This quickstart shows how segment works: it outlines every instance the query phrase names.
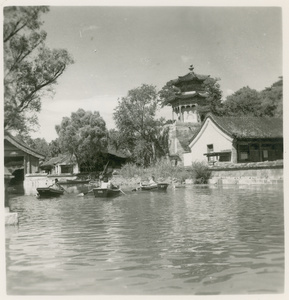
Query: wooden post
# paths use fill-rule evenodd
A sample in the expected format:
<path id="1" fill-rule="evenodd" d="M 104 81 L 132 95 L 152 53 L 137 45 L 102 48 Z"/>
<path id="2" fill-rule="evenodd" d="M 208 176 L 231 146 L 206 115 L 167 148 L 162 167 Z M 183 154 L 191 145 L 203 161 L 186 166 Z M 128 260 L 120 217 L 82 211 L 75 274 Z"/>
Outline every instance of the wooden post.
<path id="1" fill-rule="evenodd" d="M 24 155 L 23 159 L 24 171 L 24 177 L 27 173 L 27 158 L 26 160 L 27 155 Z"/>
<path id="2" fill-rule="evenodd" d="M 30 155 L 28 155 L 27 158 L 28 158 L 27 161 L 27 174 L 31 174 L 31 162 Z"/>

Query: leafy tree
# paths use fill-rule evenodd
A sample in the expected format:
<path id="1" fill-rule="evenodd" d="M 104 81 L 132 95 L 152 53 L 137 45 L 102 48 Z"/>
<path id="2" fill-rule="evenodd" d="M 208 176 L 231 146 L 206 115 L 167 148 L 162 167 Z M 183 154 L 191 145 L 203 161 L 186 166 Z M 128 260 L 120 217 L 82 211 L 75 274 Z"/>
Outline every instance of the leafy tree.
<path id="1" fill-rule="evenodd" d="M 247 86 L 240 89 L 233 94 L 227 97 L 227 98 L 223 103 L 223 115 L 232 116 L 238 116 L 242 115 L 253 116 L 262 116 L 262 101 L 259 92 Z"/>
<path id="2" fill-rule="evenodd" d="M 234 116 L 246 115 L 249 116 L 257 116 L 282 117 L 283 111 L 283 78 L 281 77 L 277 82 L 273 83 L 271 87 L 267 88 L 260 92 L 257 91 L 248 87 L 243 87 L 233 94 L 227 97 L 227 99 L 223 102 L 222 113 L 223 115 Z"/>
<path id="3" fill-rule="evenodd" d="M 168 104 L 168 100 L 175 96 L 175 94 L 178 90 L 174 87 L 173 82 L 173 80 L 171 80 L 166 83 L 158 93 L 159 97 L 159 103 L 161 107 L 163 107 Z"/>
<path id="4" fill-rule="evenodd" d="M 35 139 L 31 139 L 29 143 L 29 146 L 39 153 L 44 154 L 46 158 L 50 157 L 49 145 L 48 145 L 47 141 L 43 138 L 37 138 Z"/>
<path id="5" fill-rule="evenodd" d="M 280 77 L 280 78 L 277 82 L 273 83 L 271 87 L 267 88 L 260 92 L 260 96 L 262 100 L 262 113 L 265 115 L 273 117 L 282 117 L 283 115 L 283 77 Z"/>
<path id="6" fill-rule="evenodd" d="M 124 149 L 128 149 L 131 142 L 128 137 L 122 134 L 121 133 L 121 132 L 115 129 L 110 129 L 108 133 L 108 144 L 112 146 L 116 151 Z"/>
<path id="7" fill-rule="evenodd" d="M 58 139 L 53 140 L 49 143 L 43 138 L 39 138 L 33 139 L 29 134 L 23 133 L 21 134 L 16 135 L 16 138 L 27 145 L 33 149 L 37 152 L 44 155 L 47 159 L 58 156 L 61 152 Z"/>
<path id="8" fill-rule="evenodd" d="M 61 49 L 49 49 L 45 44 L 47 33 L 40 29 L 42 23 L 40 20 L 41 15 L 48 12 L 49 8 L 45 6 L 29 6 L 31 7 L 20 6 L 4 7 L 4 27 L 3 31 L 4 51 L 4 125 L 5 129 L 13 129 L 19 132 L 24 132 L 29 130 L 29 126 L 37 124 L 37 117 L 36 113 L 40 111 L 41 107 L 41 98 L 45 95 L 53 95 L 53 86 L 57 83 L 57 79 L 61 76 L 69 64 L 74 63 L 67 50 Z"/>
<path id="9" fill-rule="evenodd" d="M 118 105 L 115 109 L 114 118 L 120 137 L 124 142 L 132 154 L 133 160 L 139 164 L 146 166 L 153 162 L 158 158 L 166 154 L 167 148 L 165 134 L 163 129 L 164 119 L 156 119 L 156 113 L 158 106 L 158 100 L 156 87 L 151 85 L 143 84 L 142 86 L 128 91 L 127 96 L 120 99 Z"/>
<path id="10" fill-rule="evenodd" d="M 56 139 L 51 141 L 48 146 L 49 148 L 49 156 L 48 156 L 49 158 L 53 157 L 57 157 L 60 153 L 61 155 L 61 151 L 59 143 L 59 139 L 58 138 Z"/>
<path id="11" fill-rule="evenodd" d="M 62 153 L 69 153 L 75 156 L 80 167 L 87 169 L 85 170 L 93 171 L 102 167 L 104 163 L 105 155 L 107 148 L 107 131 L 105 122 L 98 112 L 85 111 L 85 110 L 79 108 L 77 112 L 72 113 L 70 118 L 66 117 L 63 118 L 61 124 L 56 126 L 56 130 L 59 136 L 59 142 Z"/>
<path id="12" fill-rule="evenodd" d="M 207 91 L 208 96 L 206 100 L 209 102 L 209 111 L 213 113 L 214 114 L 218 115 L 221 113 L 222 107 L 222 92 L 220 88 L 220 84 L 217 82 L 221 80 L 218 78 L 212 78 L 208 77 L 204 82 L 204 86 L 206 93 Z"/>
<path id="13" fill-rule="evenodd" d="M 36 151 L 37 152 L 47 157 L 48 155 L 49 157 L 49 149 L 48 144 L 44 138 L 40 138 L 32 139 L 30 135 L 26 134 L 19 134 L 15 136 L 19 141 L 25 144 Z"/>

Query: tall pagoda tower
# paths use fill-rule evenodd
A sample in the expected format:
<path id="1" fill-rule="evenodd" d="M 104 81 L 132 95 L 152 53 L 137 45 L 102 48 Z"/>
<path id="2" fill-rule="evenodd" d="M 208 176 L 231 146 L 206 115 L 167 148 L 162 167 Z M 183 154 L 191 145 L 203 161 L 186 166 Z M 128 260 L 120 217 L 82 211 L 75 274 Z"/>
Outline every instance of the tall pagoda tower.
<path id="1" fill-rule="evenodd" d="M 199 123 L 204 119 L 206 112 L 201 113 L 198 109 L 199 107 L 208 105 L 207 99 L 208 95 L 203 85 L 205 80 L 211 76 L 207 75 L 201 75 L 194 73 L 194 68 L 191 64 L 189 68 L 190 72 L 183 76 L 178 76 L 178 78 L 171 81 L 175 91 L 175 94 L 166 101 L 166 105 L 170 105 L 172 108 L 172 119 L 176 121 L 182 122 L 186 122 Z"/>
<path id="2" fill-rule="evenodd" d="M 169 155 L 170 159 L 174 165 L 184 165 L 186 158 L 186 153 L 191 152 L 188 146 L 191 139 L 197 130 L 201 127 L 201 123 L 205 117 L 205 116 L 208 111 L 208 94 L 205 90 L 204 85 L 205 80 L 211 76 L 207 75 L 200 75 L 195 73 L 193 65 L 189 67 L 189 73 L 183 76 L 178 76 L 178 78 L 170 81 L 172 83 L 174 90 L 173 96 L 166 100 L 165 105 L 168 105 L 172 107 L 172 118 L 174 122 L 169 125 Z"/>

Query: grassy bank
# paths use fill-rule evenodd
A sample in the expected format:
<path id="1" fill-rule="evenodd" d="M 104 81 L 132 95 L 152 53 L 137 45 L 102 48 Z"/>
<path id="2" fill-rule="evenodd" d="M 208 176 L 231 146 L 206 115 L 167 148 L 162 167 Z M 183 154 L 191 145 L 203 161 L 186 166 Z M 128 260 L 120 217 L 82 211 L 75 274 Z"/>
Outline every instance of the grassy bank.
<path id="1" fill-rule="evenodd" d="M 135 165 L 136 164 L 127 164 L 122 167 L 119 172 L 119 180 L 126 181 L 133 185 L 137 184 L 141 181 L 147 181 L 149 177 L 153 175 L 157 182 L 165 182 L 170 183 L 174 181 L 184 182 L 187 179 L 191 179 L 195 183 L 207 183 L 211 173 L 207 165 L 208 164 L 196 162 L 189 167 L 178 166 L 174 166 L 167 160 L 160 160 L 154 165 L 147 168 L 143 168 Z M 119 182 L 119 184 L 124 184 L 124 182 Z"/>

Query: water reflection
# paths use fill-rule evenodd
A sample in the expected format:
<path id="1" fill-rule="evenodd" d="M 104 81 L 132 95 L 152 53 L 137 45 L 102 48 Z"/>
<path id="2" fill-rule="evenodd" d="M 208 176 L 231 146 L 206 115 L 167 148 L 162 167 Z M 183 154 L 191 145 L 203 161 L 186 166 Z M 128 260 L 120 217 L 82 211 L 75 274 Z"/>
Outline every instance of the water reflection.
<path id="1" fill-rule="evenodd" d="M 261 186 L 247 189 L 243 187 L 223 187 L 194 186 L 184 189 L 169 190 L 165 193 L 141 192 L 124 195 L 109 201 L 95 198 L 91 195 L 80 198 L 73 194 L 67 194 L 57 199 L 38 200 L 29 196 L 15 197 L 11 202 L 12 208 L 20 214 L 19 228 L 6 231 L 7 275 L 7 290 L 9 294 L 68 294 L 214 294 L 279 293 L 283 291 L 284 268 L 284 229 L 282 188 L 274 186 L 268 187 Z"/>

